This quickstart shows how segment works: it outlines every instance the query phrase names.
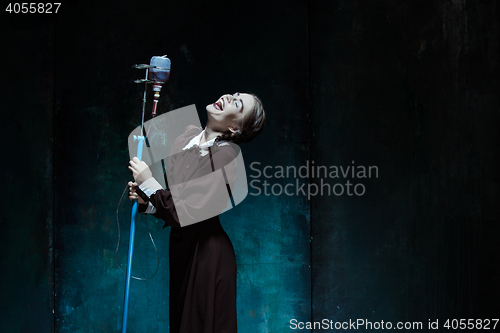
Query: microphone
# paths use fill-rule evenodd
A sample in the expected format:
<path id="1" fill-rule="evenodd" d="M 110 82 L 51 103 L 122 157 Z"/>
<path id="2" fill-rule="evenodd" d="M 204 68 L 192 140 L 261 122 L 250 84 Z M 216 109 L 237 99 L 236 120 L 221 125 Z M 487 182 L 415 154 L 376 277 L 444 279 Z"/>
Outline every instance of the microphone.
<path id="1" fill-rule="evenodd" d="M 152 117 L 156 117 L 156 110 L 158 101 L 160 96 L 160 92 L 163 84 L 169 79 L 171 64 L 170 59 L 166 55 L 162 56 L 154 56 L 151 58 L 150 65 L 155 67 L 149 68 L 148 79 L 153 82 L 153 87 L 154 95 Z"/>
<path id="2" fill-rule="evenodd" d="M 171 62 L 169 58 L 165 55 L 163 56 L 155 56 L 151 57 L 150 66 L 156 66 L 149 69 L 149 74 L 148 79 L 157 83 L 161 84 L 165 83 L 169 78 L 171 66 Z"/>

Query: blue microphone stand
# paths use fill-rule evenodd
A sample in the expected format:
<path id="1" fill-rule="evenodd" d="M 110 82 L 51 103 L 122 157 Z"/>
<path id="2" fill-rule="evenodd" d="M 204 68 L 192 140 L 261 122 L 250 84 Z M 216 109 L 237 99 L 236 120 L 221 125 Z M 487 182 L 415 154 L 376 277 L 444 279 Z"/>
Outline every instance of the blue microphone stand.
<path id="1" fill-rule="evenodd" d="M 135 218 L 138 207 L 138 201 L 136 198 L 133 202 L 131 216 L 131 220 L 129 241 L 128 256 L 126 276 L 125 297 L 123 311 L 122 333 L 126 333 L 128 316 L 129 300 L 133 253 L 135 234 Z M 141 135 L 139 136 L 134 135 L 134 141 L 138 141 L 137 152 L 137 158 L 142 161 L 142 152 L 145 139 L 144 132 L 144 117 L 146 100 L 148 77 L 148 69 L 155 66 L 145 65 L 136 65 L 133 67 L 140 69 L 146 69 L 146 76 L 144 80 L 138 80 L 134 82 L 138 83 L 144 81 L 145 86 L 144 91 L 142 115 L 141 130 Z"/>
<path id="2" fill-rule="evenodd" d="M 131 277 L 132 261 L 133 255 L 133 251 L 135 236 L 135 216 L 137 212 L 138 206 L 137 198 L 133 202 L 131 216 L 130 235 L 129 239 L 128 258 L 126 276 L 126 283 L 125 292 L 124 309 L 123 316 L 122 333 L 126 333 L 129 302 L 129 296 Z M 134 136 L 134 141 L 138 141 L 137 156 L 141 160 L 142 158 L 142 150 L 145 137 L 143 136 Z"/>
<path id="3" fill-rule="evenodd" d="M 155 91 L 153 105 L 152 117 L 156 116 L 156 109 L 160 95 L 161 85 L 168 80 L 170 72 L 170 61 L 166 55 L 159 57 L 152 57 L 150 65 L 141 64 L 132 66 L 137 69 L 146 69 L 145 79 L 135 80 L 135 83 L 144 83 L 144 91 L 142 112 L 141 131 L 139 136 L 134 135 L 134 140 L 138 143 L 136 156 L 140 160 L 142 160 L 142 153 L 145 140 L 144 129 L 144 119 L 147 91 L 147 84 L 150 83 L 154 84 L 153 90 Z M 133 251 L 135 235 L 135 218 L 138 207 L 137 198 L 133 203 L 131 215 L 131 221 L 129 243 L 126 277 L 125 296 L 123 314 L 122 333 L 126 333 L 128 315 L 130 286 L 131 278 Z M 148 72 L 150 68 L 152 72 Z"/>

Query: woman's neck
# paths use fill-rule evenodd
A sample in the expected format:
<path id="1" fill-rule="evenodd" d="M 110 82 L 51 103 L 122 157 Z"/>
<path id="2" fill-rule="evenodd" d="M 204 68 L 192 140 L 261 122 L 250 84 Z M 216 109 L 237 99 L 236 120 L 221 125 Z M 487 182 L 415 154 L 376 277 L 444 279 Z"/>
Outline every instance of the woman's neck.
<path id="1" fill-rule="evenodd" d="M 208 125 L 205 127 L 205 131 L 204 133 L 200 139 L 200 145 L 205 144 L 203 143 L 210 141 L 223 133 L 216 131 L 212 130 Z"/>

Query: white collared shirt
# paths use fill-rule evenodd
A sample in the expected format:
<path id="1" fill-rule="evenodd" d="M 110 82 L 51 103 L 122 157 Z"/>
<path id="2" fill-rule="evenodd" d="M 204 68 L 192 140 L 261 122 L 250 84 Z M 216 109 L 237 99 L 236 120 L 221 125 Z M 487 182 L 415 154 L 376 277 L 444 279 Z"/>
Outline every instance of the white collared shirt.
<path id="1" fill-rule="evenodd" d="M 201 145 L 199 144 L 203 135 L 205 134 L 205 128 L 201 133 L 192 138 L 188 144 L 182 150 L 186 150 L 191 148 L 197 145 L 200 149 L 200 156 L 202 157 L 208 154 L 209 150 L 208 148 L 213 146 L 214 142 L 215 142 L 216 138 L 214 138 L 206 142 Z M 229 145 L 228 142 L 224 141 L 220 141 L 216 143 L 219 146 Z"/>

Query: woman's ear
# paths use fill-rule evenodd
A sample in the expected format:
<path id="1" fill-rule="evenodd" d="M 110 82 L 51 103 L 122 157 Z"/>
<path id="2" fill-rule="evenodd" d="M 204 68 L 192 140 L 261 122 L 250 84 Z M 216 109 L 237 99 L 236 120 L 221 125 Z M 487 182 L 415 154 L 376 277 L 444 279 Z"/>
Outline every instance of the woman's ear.
<path id="1" fill-rule="evenodd" d="M 229 132 L 230 130 L 233 134 L 239 132 L 239 128 L 237 126 L 233 125 L 232 126 L 228 126 Z"/>

